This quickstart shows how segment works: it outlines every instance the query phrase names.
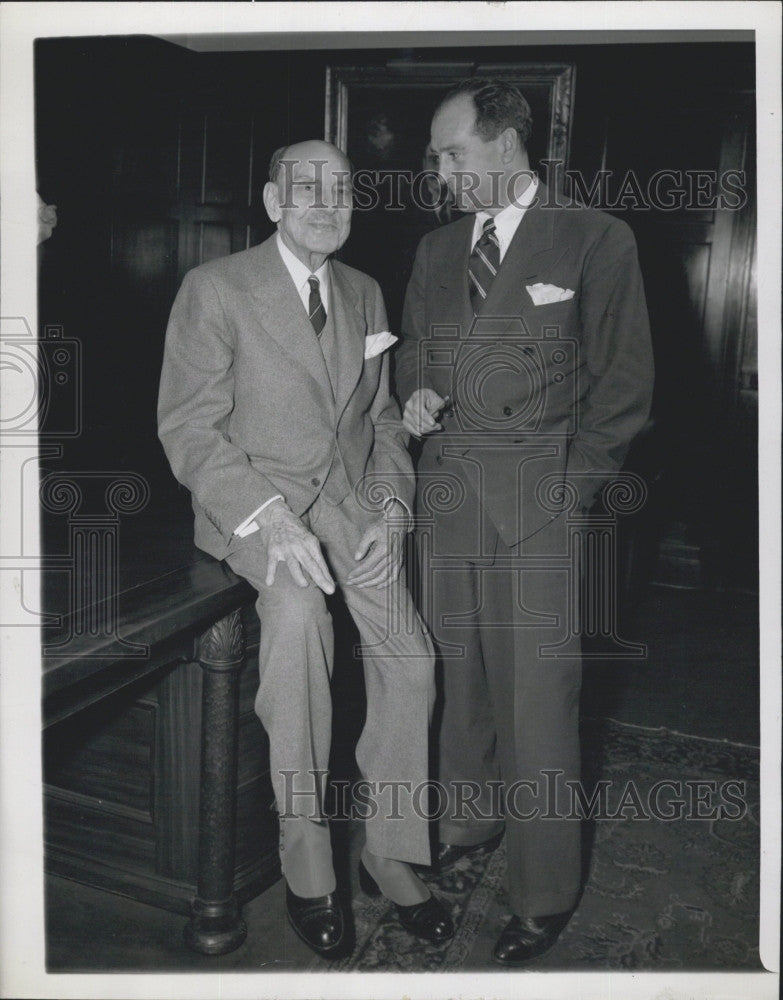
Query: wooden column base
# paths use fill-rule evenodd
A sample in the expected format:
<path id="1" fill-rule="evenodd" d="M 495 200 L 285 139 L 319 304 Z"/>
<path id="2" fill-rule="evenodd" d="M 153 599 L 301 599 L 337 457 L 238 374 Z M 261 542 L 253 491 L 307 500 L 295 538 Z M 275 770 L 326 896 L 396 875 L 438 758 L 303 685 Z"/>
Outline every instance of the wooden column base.
<path id="1" fill-rule="evenodd" d="M 247 936 L 247 929 L 236 900 L 233 896 L 223 903 L 206 903 L 196 898 L 192 904 L 192 916 L 183 933 L 185 942 L 193 950 L 206 955 L 219 955 L 229 953 L 243 944 Z"/>

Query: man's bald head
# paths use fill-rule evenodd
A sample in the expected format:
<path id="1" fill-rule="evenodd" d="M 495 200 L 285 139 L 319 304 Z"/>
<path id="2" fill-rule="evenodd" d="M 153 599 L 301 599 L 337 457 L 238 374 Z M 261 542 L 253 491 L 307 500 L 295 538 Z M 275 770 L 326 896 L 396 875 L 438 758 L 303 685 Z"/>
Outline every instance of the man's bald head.
<path id="1" fill-rule="evenodd" d="M 317 270 L 328 256 L 342 246 L 349 234 L 352 205 L 350 161 L 337 147 L 322 140 L 313 139 L 292 144 L 275 151 L 270 162 L 270 179 L 264 187 L 264 204 L 270 218 L 277 226 L 280 237 L 288 248 L 312 271 Z"/>
<path id="2" fill-rule="evenodd" d="M 349 174 L 353 174 L 353 168 L 351 163 L 345 155 L 335 146 L 322 140 L 305 140 L 289 145 L 280 147 L 274 151 L 270 160 L 269 171 L 269 181 L 275 183 L 279 180 L 279 176 L 283 162 L 291 162 L 295 159 L 304 157 L 305 159 L 314 157 L 319 160 L 323 160 L 328 155 L 336 155 L 342 159 Z"/>

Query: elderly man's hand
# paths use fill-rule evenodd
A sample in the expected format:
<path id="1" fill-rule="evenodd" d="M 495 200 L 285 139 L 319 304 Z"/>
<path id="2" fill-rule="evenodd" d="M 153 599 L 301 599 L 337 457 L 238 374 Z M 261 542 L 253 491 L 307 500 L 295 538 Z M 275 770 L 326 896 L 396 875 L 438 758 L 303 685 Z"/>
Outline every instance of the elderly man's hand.
<path id="1" fill-rule="evenodd" d="M 285 562 L 294 581 L 300 587 L 306 587 L 311 581 L 327 594 L 335 593 L 335 585 L 322 554 L 319 541 L 304 525 L 301 520 L 284 503 L 276 502 L 269 505 L 256 519 L 267 550 L 268 557 L 265 584 L 270 587 L 274 583 L 278 562 Z"/>
<path id="2" fill-rule="evenodd" d="M 366 530 L 360 541 L 354 556 L 359 565 L 348 575 L 347 582 L 350 586 L 385 588 L 398 578 L 402 566 L 404 550 L 404 539 L 408 529 L 409 514 L 404 505 L 398 500 L 389 505 L 386 513 Z"/>
<path id="3" fill-rule="evenodd" d="M 442 398 L 435 390 L 428 388 L 423 388 L 414 391 L 406 403 L 403 414 L 403 426 L 409 433 L 417 438 L 442 429 L 442 425 L 435 419 L 448 402 L 449 397 Z"/>

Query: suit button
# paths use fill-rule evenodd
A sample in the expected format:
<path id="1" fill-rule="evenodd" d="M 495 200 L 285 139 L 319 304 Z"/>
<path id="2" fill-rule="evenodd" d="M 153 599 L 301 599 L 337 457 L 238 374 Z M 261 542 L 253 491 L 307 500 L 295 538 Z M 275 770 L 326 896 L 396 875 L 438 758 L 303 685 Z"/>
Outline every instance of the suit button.
<path id="1" fill-rule="evenodd" d="M 317 487 L 321 485 L 321 480 L 316 477 L 312 477 L 311 482 L 312 486 Z"/>
<path id="2" fill-rule="evenodd" d="M 513 413 L 513 409 L 509 406 L 505 406 L 503 409 L 503 414 L 506 416 L 511 416 Z"/>

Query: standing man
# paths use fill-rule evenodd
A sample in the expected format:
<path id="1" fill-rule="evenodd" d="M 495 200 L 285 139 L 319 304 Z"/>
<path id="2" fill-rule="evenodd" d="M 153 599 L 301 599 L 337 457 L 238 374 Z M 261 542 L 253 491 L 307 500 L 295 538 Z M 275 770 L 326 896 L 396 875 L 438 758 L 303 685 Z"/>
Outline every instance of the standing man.
<path id="1" fill-rule="evenodd" d="M 401 567 L 403 540 L 413 499 L 412 470 L 398 408 L 389 394 L 387 348 L 392 342 L 378 284 L 362 273 L 330 259 L 349 235 L 351 215 L 350 165 L 338 148 L 318 140 L 282 148 L 273 157 L 263 203 L 278 232 L 258 247 L 204 264 L 188 273 L 174 304 L 167 333 L 159 402 L 159 433 L 175 475 L 193 494 L 196 545 L 227 563 L 258 590 L 260 683 L 255 708 L 269 736 L 271 777 L 281 821 L 280 851 L 289 920 L 302 939 L 319 954 L 333 959 L 344 952 L 347 939 L 322 800 L 331 739 L 332 624 L 323 597 L 340 588 L 362 638 L 368 714 L 356 753 L 370 802 L 361 872 L 363 886 L 392 898 L 405 928 L 436 943 L 454 933 L 449 915 L 411 870 L 409 863 L 429 863 L 427 820 L 416 813 L 403 785 L 392 820 L 384 788 L 403 782 L 410 788 L 428 779 L 427 735 L 434 694 L 432 646 L 412 605 Z"/>
<path id="2" fill-rule="evenodd" d="M 568 783 L 579 779 L 578 711 L 581 680 L 581 657 L 574 607 L 569 604 L 569 513 L 586 511 L 607 479 L 620 467 L 630 442 L 648 418 L 653 374 L 647 314 L 633 235 L 624 223 L 597 211 L 562 207 L 530 171 L 526 147 L 532 125 L 529 105 L 516 88 L 505 81 L 471 79 L 450 92 L 435 112 L 430 139 L 440 172 L 464 218 L 427 235 L 419 246 L 406 298 L 396 376 L 406 430 L 424 440 L 418 471 L 418 510 L 424 603 L 442 668 L 438 777 L 448 790 L 449 808 L 439 824 L 438 866 L 442 871 L 468 852 L 497 847 L 505 826 L 508 888 L 513 915 L 494 948 L 494 959 L 507 966 L 520 965 L 551 947 L 573 911 L 580 887 L 580 826 L 569 813 Z"/>

